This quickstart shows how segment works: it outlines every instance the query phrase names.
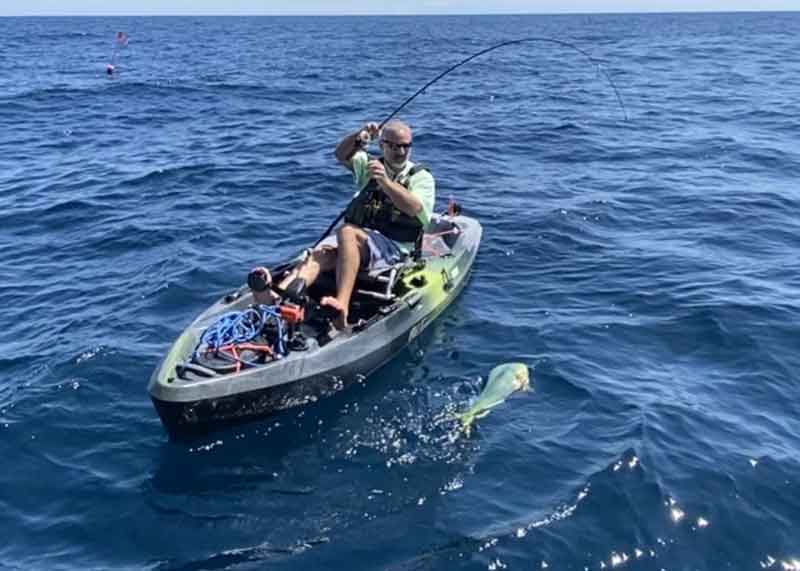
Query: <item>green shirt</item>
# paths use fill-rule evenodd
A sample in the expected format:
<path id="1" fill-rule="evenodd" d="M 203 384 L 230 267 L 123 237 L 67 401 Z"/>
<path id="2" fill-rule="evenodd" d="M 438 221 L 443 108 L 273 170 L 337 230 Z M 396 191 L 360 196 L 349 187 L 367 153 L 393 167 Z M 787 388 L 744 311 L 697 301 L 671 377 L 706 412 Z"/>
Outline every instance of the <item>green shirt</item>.
<path id="1" fill-rule="evenodd" d="M 433 177 L 427 170 L 421 170 L 413 175 L 408 181 L 408 191 L 420 200 L 422 207 L 417 216 L 418 220 L 424 225 L 428 225 L 434 207 L 435 197 L 435 182 Z M 368 167 L 369 158 L 366 152 L 362 150 L 353 155 L 351 162 L 354 177 L 354 181 L 359 193 L 368 183 L 370 178 Z M 402 181 L 406 178 L 408 173 L 415 164 L 407 160 L 405 167 L 391 180 Z"/>

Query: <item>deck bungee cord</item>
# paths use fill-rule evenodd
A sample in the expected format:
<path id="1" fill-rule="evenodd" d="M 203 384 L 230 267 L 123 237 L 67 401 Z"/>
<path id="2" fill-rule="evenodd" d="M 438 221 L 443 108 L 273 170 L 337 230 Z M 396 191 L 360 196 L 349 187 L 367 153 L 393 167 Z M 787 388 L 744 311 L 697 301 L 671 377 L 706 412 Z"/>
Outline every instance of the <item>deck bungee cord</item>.
<path id="1" fill-rule="evenodd" d="M 279 358 L 286 355 L 286 330 L 278 306 L 257 305 L 241 311 L 234 311 L 222 315 L 204 331 L 193 353 L 193 360 L 211 354 L 234 363 L 238 373 L 242 365 L 256 366 L 259 364 L 242 358 L 242 351 L 248 351 L 264 354 L 264 358 L 269 357 Z M 252 343 L 271 323 L 275 326 L 275 338 L 273 344 Z"/>
<path id="2" fill-rule="evenodd" d="M 379 124 L 379 131 L 404 108 L 430 87 L 458 68 L 481 56 L 498 49 L 508 46 L 534 42 L 549 43 L 571 49 L 586 57 L 596 67 L 598 71 L 606 80 L 613 90 L 623 114 L 625 121 L 628 121 L 628 113 L 618 88 L 609 74 L 602 66 L 600 61 L 585 50 L 570 42 L 546 37 L 526 37 L 502 42 L 479 51 L 463 59 L 445 70 L 421 87 L 404 101 Z M 339 214 L 317 241 L 314 245 L 315 246 L 325 239 L 346 214 L 346 209 Z"/>

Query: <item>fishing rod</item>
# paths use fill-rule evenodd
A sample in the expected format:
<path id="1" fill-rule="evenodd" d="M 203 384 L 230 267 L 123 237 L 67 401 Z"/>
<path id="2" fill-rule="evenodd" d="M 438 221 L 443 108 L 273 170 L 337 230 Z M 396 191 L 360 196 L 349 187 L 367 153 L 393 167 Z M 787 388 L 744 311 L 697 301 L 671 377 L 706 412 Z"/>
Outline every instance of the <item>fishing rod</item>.
<path id="1" fill-rule="evenodd" d="M 596 66 L 598 72 L 602 74 L 612 88 L 623 113 L 625 120 L 628 121 L 628 114 L 619 90 L 611 77 L 602 66 L 600 61 L 581 48 L 569 42 L 552 38 L 540 37 L 527 37 L 519 39 L 502 42 L 484 49 L 470 56 L 451 66 L 421 87 L 385 118 L 379 125 L 379 131 L 404 108 L 428 88 L 458 68 L 479 57 L 500 48 L 523 43 L 536 42 L 550 43 L 569 48 L 583 55 Z M 318 245 L 331 231 L 345 215 L 347 209 L 344 209 L 317 241 L 314 246 Z"/>
<path id="2" fill-rule="evenodd" d="M 600 61 L 584 50 L 572 43 L 551 38 L 539 37 L 529 37 L 520 39 L 507 41 L 495 45 L 480 51 L 453 65 L 449 68 L 427 83 L 408 98 L 384 120 L 380 124 L 380 129 L 407 105 L 428 88 L 453 71 L 480 56 L 500 48 L 521 43 L 534 42 L 540 42 L 551 43 L 570 48 L 585 56 L 588 60 L 596 66 L 598 70 L 605 78 L 613 89 L 620 106 L 622 109 L 626 122 L 628 119 L 628 114 L 619 91 L 617 87 L 610 76 L 602 66 Z"/>

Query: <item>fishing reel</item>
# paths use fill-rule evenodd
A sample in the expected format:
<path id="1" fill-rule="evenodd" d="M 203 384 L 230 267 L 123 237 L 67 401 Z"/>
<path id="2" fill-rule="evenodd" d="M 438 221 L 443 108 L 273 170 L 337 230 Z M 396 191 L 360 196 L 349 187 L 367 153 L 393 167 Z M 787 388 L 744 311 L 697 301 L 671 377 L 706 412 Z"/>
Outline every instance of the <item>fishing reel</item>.
<path id="1" fill-rule="evenodd" d="M 255 292 L 264 292 L 269 288 L 272 282 L 271 276 L 268 270 L 264 268 L 256 268 L 249 273 L 247 277 L 247 283 L 251 290 Z"/>

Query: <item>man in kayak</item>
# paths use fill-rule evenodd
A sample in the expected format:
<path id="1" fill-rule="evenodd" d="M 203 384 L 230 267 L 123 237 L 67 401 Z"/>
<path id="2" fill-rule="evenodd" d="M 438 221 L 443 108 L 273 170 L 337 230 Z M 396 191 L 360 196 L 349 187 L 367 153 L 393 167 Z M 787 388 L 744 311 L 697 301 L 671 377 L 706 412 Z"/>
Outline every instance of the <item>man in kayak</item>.
<path id="1" fill-rule="evenodd" d="M 335 150 L 337 160 L 352 172 L 357 192 L 344 217 L 345 223 L 338 228 L 336 234 L 323 240 L 300 265 L 291 272 L 280 285 L 283 289 L 295 278 L 300 277 L 309 285 L 315 281 L 320 272 L 336 270 L 336 295 L 321 298 L 320 304 L 334 309 L 339 314 L 334 324 L 339 330 L 346 327 L 350 301 L 358 271 L 375 269 L 396 263 L 414 250 L 431 215 L 435 199 L 435 180 L 426 168 L 411 162 L 412 132 L 408 124 L 395 120 L 386 124 L 381 131 L 377 123 L 368 123 L 363 128 L 344 137 Z M 370 158 L 366 150 L 367 143 L 377 137 L 383 154 L 381 158 Z M 268 290 L 261 293 L 254 291 L 257 303 L 272 303 Z"/>

